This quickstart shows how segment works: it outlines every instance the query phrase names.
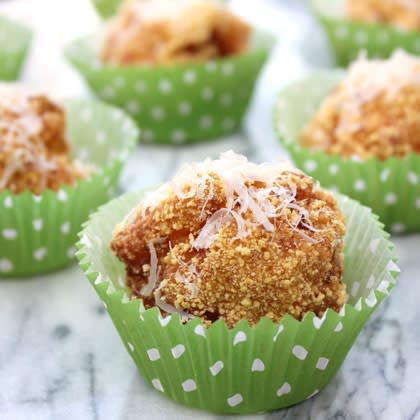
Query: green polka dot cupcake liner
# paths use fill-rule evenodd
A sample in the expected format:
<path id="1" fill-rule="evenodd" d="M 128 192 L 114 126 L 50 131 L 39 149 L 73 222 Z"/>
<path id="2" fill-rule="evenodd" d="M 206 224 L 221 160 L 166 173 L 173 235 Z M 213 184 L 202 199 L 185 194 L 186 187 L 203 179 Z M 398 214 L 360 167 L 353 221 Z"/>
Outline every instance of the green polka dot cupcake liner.
<path id="1" fill-rule="evenodd" d="M 67 265 L 75 259 L 75 243 L 82 224 L 97 207 L 112 198 L 115 194 L 122 165 L 137 141 L 138 130 L 134 122 L 120 110 L 97 102 L 86 100 L 72 100 L 64 103 L 68 120 L 68 137 L 71 142 L 73 157 L 96 166 L 97 170 L 89 177 L 79 181 L 73 186 L 64 186 L 57 192 L 47 189 L 40 195 L 34 195 L 28 191 L 21 194 L 14 194 L 7 190 L 0 192 L 0 277 L 12 277 L 33 275 L 58 269 Z"/>
<path id="2" fill-rule="evenodd" d="M 413 153 L 403 158 L 391 158 L 383 161 L 373 158 L 366 161 L 344 158 L 338 155 L 329 155 L 322 151 L 314 151 L 309 148 L 299 146 L 298 141 L 301 132 L 306 124 L 317 110 L 321 102 L 337 85 L 345 77 L 345 72 L 336 70 L 316 73 L 309 76 L 286 87 L 279 95 L 274 110 L 274 127 L 282 144 L 288 151 L 296 166 L 303 170 L 320 182 L 322 186 L 345 194 L 372 208 L 386 226 L 387 230 L 393 233 L 407 233 L 420 231 L 420 156 Z"/>
<path id="3" fill-rule="evenodd" d="M 12 81 L 18 78 L 23 64 L 29 49 L 32 36 L 32 33 L 30 29 L 20 23 L 12 21 L 0 15 L 0 81 Z"/>
<path id="4" fill-rule="evenodd" d="M 345 260 L 344 281 L 347 286 L 349 300 L 338 313 L 330 309 L 320 318 L 309 312 L 301 322 L 287 315 L 278 324 L 264 317 L 254 328 L 243 320 L 230 330 L 221 319 L 205 329 L 198 317 L 182 325 L 178 313 L 163 317 L 157 308 L 145 309 L 140 299 L 130 299 L 125 283 L 125 268 L 109 248 L 113 229 L 142 198 L 144 192 L 128 193 L 112 201 L 99 209 L 84 226 L 77 246 L 80 265 L 105 306 L 126 348 L 146 382 L 159 393 L 181 404 L 218 413 L 252 413 L 277 409 L 295 404 L 312 397 L 323 389 L 337 372 L 356 338 L 371 314 L 392 289 L 398 269 L 387 234 L 369 209 L 340 194 L 338 198 L 347 218 L 347 235 L 345 241 Z"/>
<path id="5" fill-rule="evenodd" d="M 231 133 L 239 128 L 251 98 L 257 78 L 275 41 L 271 36 L 260 31 L 254 31 L 249 51 L 243 54 L 227 58 L 199 63 L 152 67 L 118 67 L 102 64 L 98 58 L 97 38 L 89 37 L 75 41 L 66 48 L 65 54 L 74 67 L 80 72 L 91 89 L 98 97 L 128 111 L 142 128 L 141 140 L 146 143 L 169 144 L 185 144 L 218 137 Z"/>
<path id="6" fill-rule="evenodd" d="M 345 4 L 345 0 L 311 0 L 313 9 L 321 24 L 324 29 L 337 64 L 340 66 L 346 66 L 356 58 L 362 50 L 366 52 L 368 57 L 389 57 L 395 49 L 401 48 L 412 54 L 420 55 L 420 31 L 410 31 L 395 27 L 388 24 L 370 23 L 352 20 L 344 16 Z"/>

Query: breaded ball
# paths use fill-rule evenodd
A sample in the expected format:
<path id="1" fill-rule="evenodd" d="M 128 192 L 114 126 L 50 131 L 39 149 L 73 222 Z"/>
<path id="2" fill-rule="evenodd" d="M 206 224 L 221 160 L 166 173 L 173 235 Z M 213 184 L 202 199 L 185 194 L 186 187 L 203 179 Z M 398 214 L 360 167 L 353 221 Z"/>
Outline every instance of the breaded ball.
<path id="1" fill-rule="evenodd" d="M 0 191 L 7 189 L 17 194 L 29 189 L 33 194 L 40 195 L 45 188 L 57 191 L 62 184 L 73 185 L 76 180 L 86 176 L 92 168 L 85 167 L 78 162 L 71 162 L 67 155 L 69 148 L 65 135 L 65 115 L 63 109 L 49 100 L 46 96 L 30 93 L 20 86 L 12 84 L 8 85 L 0 85 Z"/>
<path id="2" fill-rule="evenodd" d="M 155 0 L 151 1 L 137 0 L 127 0 L 122 6 L 116 18 L 106 31 L 102 46 L 101 57 L 104 63 L 119 65 L 148 65 L 171 64 L 212 59 L 243 53 L 247 48 L 250 35 L 250 26 L 237 17 L 224 6 L 208 0 Z"/>
<path id="3" fill-rule="evenodd" d="M 343 240 L 345 232 L 344 217 L 333 195 L 320 189 L 311 178 L 285 164 L 253 164 L 229 151 L 218 160 L 187 166 L 168 184 L 144 199 L 140 204 L 115 231 L 111 246 L 118 257 L 126 266 L 128 286 L 131 290 L 133 298 L 142 298 L 146 307 L 158 306 L 165 313 L 179 312 L 184 320 L 199 315 L 207 325 L 221 318 L 230 328 L 243 319 L 254 325 L 265 315 L 277 322 L 287 313 L 300 320 L 310 310 L 321 316 L 328 307 L 338 311 L 346 300 L 345 286 L 342 281 L 343 265 Z"/>
<path id="4" fill-rule="evenodd" d="M 380 23 L 389 24 L 399 28 L 416 31 L 420 29 L 420 4 L 419 0 L 346 0 L 346 13 L 351 19 L 373 23 Z"/>
<path id="5" fill-rule="evenodd" d="M 323 150 L 330 154 L 339 154 L 345 157 L 357 157 L 363 160 L 373 157 L 384 160 L 393 156 L 403 157 L 412 152 L 420 154 L 420 60 L 399 50 L 388 60 L 368 60 L 361 58 L 352 65 L 348 75 L 322 103 L 316 113 L 304 129 L 300 141 L 302 145 L 318 150 Z"/>

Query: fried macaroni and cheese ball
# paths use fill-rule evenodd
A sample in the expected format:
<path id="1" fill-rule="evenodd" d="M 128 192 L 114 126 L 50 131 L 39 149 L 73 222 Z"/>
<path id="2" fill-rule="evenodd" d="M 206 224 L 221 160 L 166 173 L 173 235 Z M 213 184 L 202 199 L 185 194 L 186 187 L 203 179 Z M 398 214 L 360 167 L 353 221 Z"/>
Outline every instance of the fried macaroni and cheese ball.
<path id="1" fill-rule="evenodd" d="M 128 0 L 123 5 L 116 18 L 106 32 L 102 47 L 101 57 L 104 62 L 117 65 L 149 65 L 170 64 L 211 59 L 242 53 L 247 49 L 250 33 L 250 27 L 238 17 L 237 17 L 224 6 L 208 0 Z"/>
<path id="2" fill-rule="evenodd" d="M 30 93 L 19 85 L 0 85 L 0 190 L 7 189 L 14 193 L 20 193 L 27 190 L 39 195 L 47 187 L 57 192 L 62 184 L 72 185 L 78 179 L 87 175 L 88 169 L 77 162 L 71 162 L 67 156 L 69 148 L 65 135 L 65 117 L 64 110 L 44 96 Z"/>
<path id="3" fill-rule="evenodd" d="M 345 157 L 357 157 L 364 160 L 373 157 L 384 160 L 393 156 L 403 157 L 411 152 L 420 153 L 420 60 L 401 51 L 397 51 L 389 60 L 368 60 L 361 58 L 352 65 L 348 75 L 322 103 L 318 111 L 304 129 L 300 139 L 302 145 L 318 150 L 323 150 L 330 154 L 339 154 Z"/>
<path id="4" fill-rule="evenodd" d="M 142 298 L 146 307 L 158 306 L 164 313 L 178 312 L 184 320 L 199 315 L 207 325 L 221 318 L 230 328 L 243 318 L 254 326 L 264 315 L 277 322 L 287 313 L 300 320 L 306 312 L 313 311 L 320 317 L 328 307 L 338 311 L 346 300 L 345 286 L 342 281 L 343 259 L 344 217 L 333 196 L 314 185 L 313 180 L 286 164 L 253 164 L 229 151 L 218 160 L 204 162 L 184 167 L 172 181 L 145 198 L 115 231 L 111 246 L 118 257 L 126 266 L 128 287 L 132 290 L 132 298 Z"/>
<path id="5" fill-rule="evenodd" d="M 354 20 L 363 21 L 373 23 L 383 23 L 392 25 L 407 30 L 420 30 L 420 2 L 417 0 L 346 0 L 346 14 Z"/>

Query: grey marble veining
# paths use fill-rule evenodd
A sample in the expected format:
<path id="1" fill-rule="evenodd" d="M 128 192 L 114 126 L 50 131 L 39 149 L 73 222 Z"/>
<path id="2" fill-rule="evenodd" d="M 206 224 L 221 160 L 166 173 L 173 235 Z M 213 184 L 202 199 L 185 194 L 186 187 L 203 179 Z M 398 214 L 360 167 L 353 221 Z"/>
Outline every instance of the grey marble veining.
<path id="1" fill-rule="evenodd" d="M 51 420 L 218 419 L 228 418 L 189 409 L 176 405 L 148 387 L 139 375 L 95 293 L 76 265 L 56 273 L 23 280 L 0 280 L 0 420 Z M 420 420 L 420 280 L 420 235 L 394 238 L 402 273 L 392 294 L 375 313 L 363 330 L 336 377 L 320 394 L 304 403 L 288 409 L 245 418 L 253 419 L 370 420 Z M 279 36 L 279 44 L 258 85 L 243 131 L 227 138 L 190 147 L 139 147 L 132 155 L 121 179 L 121 191 L 156 185 L 170 177 L 178 166 L 184 162 L 217 156 L 221 152 L 232 149 L 257 161 L 272 160 L 285 157 L 271 130 L 271 110 L 277 91 L 288 82 L 299 77 L 311 68 L 328 65 L 329 60 L 322 36 L 305 8 L 305 2 L 297 0 L 233 0 L 234 5 L 243 13 Z M 89 30 L 97 21 L 86 0 L 75 0 L 71 2 L 15 0 L 0 3 L 0 11 L 22 18 L 38 29 L 35 46 L 25 76 L 26 81 L 46 86 L 61 95 L 86 94 L 77 76 L 65 66 L 57 49 L 66 41 Z"/>

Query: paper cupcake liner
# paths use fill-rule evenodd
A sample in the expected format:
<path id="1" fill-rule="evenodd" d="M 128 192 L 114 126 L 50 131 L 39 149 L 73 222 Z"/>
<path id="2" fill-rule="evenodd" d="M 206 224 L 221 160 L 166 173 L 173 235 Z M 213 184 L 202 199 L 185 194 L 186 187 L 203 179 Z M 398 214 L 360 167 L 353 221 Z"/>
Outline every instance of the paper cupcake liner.
<path id="1" fill-rule="evenodd" d="M 329 155 L 322 151 L 314 151 L 298 144 L 298 139 L 303 128 L 318 108 L 321 102 L 346 74 L 342 71 L 327 71 L 314 74 L 303 80 L 294 83 L 281 92 L 274 109 L 274 126 L 281 142 L 289 152 L 296 166 L 305 171 L 320 182 L 323 187 L 338 191 L 351 197 L 372 208 L 373 212 L 377 214 L 388 230 L 394 233 L 420 232 L 420 156 L 413 153 L 404 158 L 391 158 L 383 161 L 373 158 L 363 162 L 354 160 L 336 155 Z"/>
<path id="2" fill-rule="evenodd" d="M 64 186 L 57 192 L 45 190 L 42 195 L 36 196 L 28 192 L 16 195 L 7 190 L 0 192 L 0 276 L 12 277 L 28 275 L 55 270 L 68 264 L 74 260 L 75 246 L 78 231 L 91 212 L 114 196 L 117 186 L 122 164 L 137 140 L 138 130 L 134 123 L 118 109 L 96 102 L 85 100 L 71 100 L 64 104 L 68 118 L 68 137 L 71 141 L 73 156 L 96 165 L 98 170 L 88 178 L 77 182 L 75 186 Z"/>
<path id="3" fill-rule="evenodd" d="M 128 111 L 142 127 L 141 140 L 147 143 L 174 144 L 184 144 L 225 135 L 239 128 L 251 98 L 257 77 L 269 54 L 274 42 L 273 37 L 255 30 L 249 51 L 244 54 L 207 62 L 154 67 L 118 67 L 101 64 L 98 60 L 98 47 L 95 43 L 95 37 L 84 38 L 69 45 L 65 51 L 67 58 L 82 75 L 94 93 L 102 99 Z"/>
<path id="4" fill-rule="evenodd" d="M 108 18 L 113 16 L 117 11 L 122 1 L 123 0 L 91 0 L 91 2 L 99 15 L 103 18 Z"/>
<path id="5" fill-rule="evenodd" d="M 309 312 L 301 322 L 287 315 L 277 324 L 264 317 L 256 327 L 250 327 L 247 322 L 241 321 L 232 329 L 228 329 L 223 321 L 219 320 L 206 329 L 197 317 L 182 325 L 178 314 L 162 317 L 157 307 L 145 310 L 140 299 L 130 300 L 124 283 L 125 273 L 124 266 L 109 248 L 113 228 L 143 198 L 143 192 L 127 194 L 107 204 L 91 217 L 80 234 L 77 255 L 83 270 L 106 307 L 125 346 L 146 381 L 158 391 L 181 404 L 221 413 L 249 413 L 271 410 L 292 405 L 310 397 L 325 387 L 338 370 L 363 325 L 395 284 L 394 274 L 398 271 L 387 235 L 369 209 L 343 196 L 337 197 L 347 217 L 348 231 L 345 243 L 345 271 L 344 278 L 350 298 L 339 314 L 329 309 L 321 319 Z"/>
<path id="6" fill-rule="evenodd" d="M 12 81 L 18 79 L 22 65 L 29 49 L 32 34 L 30 29 L 19 23 L 10 20 L 0 15 L 0 81 Z"/>
<path id="7" fill-rule="evenodd" d="M 341 66 L 346 66 L 357 57 L 360 51 L 364 49 L 369 57 L 389 57 L 395 49 L 401 48 L 413 54 L 420 55 L 420 31 L 413 31 L 403 30 L 387 24 L 377 24 L 351 20 L 342 16 L 344 8 L 344 0 L 312 0 L 312 5 L 315 12 L 326 33 L 334 55 L 337 64 Z"/>

